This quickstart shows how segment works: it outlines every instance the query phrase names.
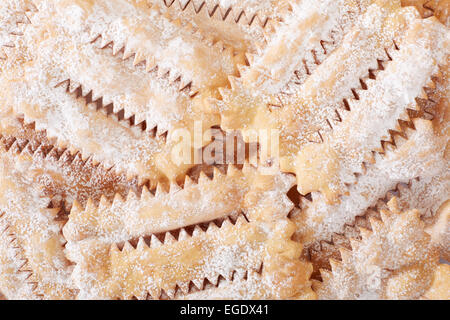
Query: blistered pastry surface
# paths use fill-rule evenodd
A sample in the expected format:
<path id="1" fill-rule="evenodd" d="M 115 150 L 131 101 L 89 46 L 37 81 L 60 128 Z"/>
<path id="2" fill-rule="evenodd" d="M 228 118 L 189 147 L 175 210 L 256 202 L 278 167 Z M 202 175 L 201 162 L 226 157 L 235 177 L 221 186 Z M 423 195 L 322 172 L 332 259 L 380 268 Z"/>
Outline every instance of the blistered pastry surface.
<path id="1" fill-rule="evenodd" d="M 351 239 L 351 250 L 340 248 L 342 261 L 330 260 L 332 271 L 322 271 L 323 282 L 317 283 L 316 291 L 320 299 L 410 299 L 419 298 L 431 284 L 438 260 L 438 254 L 431 244 L 430 237 L 424 230 L 424 225 L 420 220 L 418 211 L 412 211 L 400 212 L 396 206 L 395 198 L 389 203 L 391 211 L 380 211 L 381 219 L 369 218 L 371 230 L 364 228 L 360 228 L 361 240 Z"/>

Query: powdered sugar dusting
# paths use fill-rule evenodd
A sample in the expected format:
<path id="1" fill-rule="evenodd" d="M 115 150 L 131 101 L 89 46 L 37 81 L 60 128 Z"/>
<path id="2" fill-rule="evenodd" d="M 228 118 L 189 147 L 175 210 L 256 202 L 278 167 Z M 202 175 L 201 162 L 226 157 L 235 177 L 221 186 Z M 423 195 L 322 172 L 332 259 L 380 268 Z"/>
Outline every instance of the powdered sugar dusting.
<path id="1" fill-rule="evenodd" d="M 423 97 L 424 89 L 439 70 L 436 62 L 444 60 L 446 44 L 449 35 L 437 24 L 429 20 L 418 20 L 409 31 L 403 42 L 399 44 L 400 48 L 392 53 L 392 60 L 386 67 L 385 72 L 380 73 L 376 80 L 369 80 L 368 89 L 360 94 L 359 99 L 349 102 L 349 112 L 342 116 L 343 120 L 341 125 L 335 127 L 325 143 L 309 146 L 301 151 L 297 159 L 297 176 L 300 191 L 305 194 L 309 192 L 319 190 L 326 193 L 329 200 L 343 193 L 344 183 L 351 183 L 355 180 L 354 172 L 361 172 L 363 162 L 371 160 L 369 152 L 380 150 L 381 141 L 389 141 L 390 130 L 398 129 L 398 119 L 408 119 L 406 109 L 419 109 L 415 98 Z M 320 166 L 328 169 L 326 181 L 313 182 L 314 186 L 310 185 L 311 176 Z M 311 152 L 323 154 L 315 169 L 308 168 L 307 154 Z M 417 33 L 425 27 L 431 32 L 416 39 Z M 373 106 L 369 111 L 366 106 Z M 420 76 L 414 73 L 419 70 Z M 326 154 L 332 155 L 327 159 Z M 436 51 L 432 48 L 441 48 Z M 363 129 L 353 130 L 359 127 Z"/>
<path id="2" fill-rule="evenodd" d="M 313 201 L 297 219 L 300 226 L 298 235 L 306 245 L 317 239 L 330 240 L 333 233 L 342 233 L 345 224 L 352 224 L 356 216 L 362 215 L 367 209 L 372 206 L 390 190 L 400 183 L 406 183 L 419 176 L 423 184 L 435 177 L 445 176 L 448 165 L 448 160 L 444 158 L 445 140 L 436 139 L 433 134 L 430 121 L 420 119 L 415 122 L 416 130 L 409 133 L 408 140 L 402 142 L 398 137 L 398 148 L 388 152 L 383 156 L 377 156 L 374 165 L 367 164 L 365 173 L 358 178 L 357 182 L 349 187 L 349 195 L 341 198 L 339 203 L 328 205 L 322 194 L 313 194 Z M 434 196 L 427 199 L 423 206 L 439 207 L 446 199 L 450 187 L 448 183 L 440 184 L 435 180 L 432 188 Z M 410 208 L 421 208 L 421 205 L 416 206 L 412 204 Z M 429 144 L 430 139 L 435 139 L 434 144 Z M 427 159 L 425 165 L 423 160 L 426 155 Z"/>
<path id="3" fill-rule="evenodd" d="M 345 250 L 341 251 L 343 262 L 332 261 L 333 272 L 323 272 L 324 283 L 317 283 L 317 291 L 320 299 L 410 299 L 419 298 L 431 284 L 432 278 L 432 271 L 436 266 L 438 261 L 436 251 L 430 246 L 430 239 L 424 230 L 416 211 L 409 211 L 401 213 L 391 206 L 392 212 L 382 212 L 382 220 L 371 220 L 373 231 L 364 232 L 362 241 L 352 241 L 352 251 Z"/>

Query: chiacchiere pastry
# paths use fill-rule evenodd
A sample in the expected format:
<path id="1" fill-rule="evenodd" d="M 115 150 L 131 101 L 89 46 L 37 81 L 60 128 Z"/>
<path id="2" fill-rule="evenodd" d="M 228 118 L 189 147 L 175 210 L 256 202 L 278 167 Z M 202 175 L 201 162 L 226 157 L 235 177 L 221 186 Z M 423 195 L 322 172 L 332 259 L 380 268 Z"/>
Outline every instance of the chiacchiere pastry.
<path id="1" fill-rule="evenodd" d="M 329 0 L 5 0 L 0 2 L 0 299 L 449 299 L 450 220 L 449 121 L 450 102 L 450 10 L 448 1 Z M 238 146 L 226 139 L 211 135 L 211 131 L 237 135 Z M 243 153 L 220 162 L 224 146 L 227 153 Z M 277 139 L 264 146 L 263 132 Z M 180 150 L 187 153 L 182 162 L 174 156 Z M 199 157 L 207 151 L 214 160 Z M 179 140 L 180 131 L 188 138 Z"/>

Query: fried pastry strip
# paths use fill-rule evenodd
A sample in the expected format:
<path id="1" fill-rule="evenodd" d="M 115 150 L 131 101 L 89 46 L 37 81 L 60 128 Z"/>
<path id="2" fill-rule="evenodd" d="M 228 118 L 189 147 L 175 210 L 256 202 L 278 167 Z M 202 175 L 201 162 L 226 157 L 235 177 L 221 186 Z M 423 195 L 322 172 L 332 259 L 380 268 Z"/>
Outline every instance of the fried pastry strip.
<path id="1" fill-rule="evenodd" d="M 415 130 L 407 129 L 407 139 L 395 135 L 396 148 L 388 148 L 383 155 L 375 155 L 375 163 L 365 165 L 364 173 L 358 176 L 355 183 L 349 186 L 348 195 L 342 196 L 339 202 L 329 203 L 324 195 L 320 193 L 313 193 L 311 202 L 304 201 L 304 207 L 292 216 L 298 227 L 297 238 L 308 247 L 315 241 L 330 241 L 333 234 L 343 233 L 346 225 L 352 225 L 356 217 L 364 214 L 367 209 L 375 205 L 379 199 L 383 197 L 400 183 L 406 183 L 418 177 L 420 178 L 419 190 L 430 188 L 430 198 L 422 202 L 424 216 L 436 212 L 440 205 L 447 200 L 450 185 L 446 181 L 448 161 L 444 154 L 448 139 L 441 137 L 437 137 L 434 133 L 431 121 L 422 119 L 414 119 Z M 442 175 L 444 183 L 438 181 Z M 433 211 L 429 212 L 430 207 Z"/>
<path id="2" fill-rule="evenodd" d="M 265 42 L 266 37 L 265 33 L 270 33 L 272 30 L 271 26 L 272 22 L 277 22 L 283 19 L 286 15 L 290 7 L 289 1 L 260 0 L 256 1 L 251 0 L 227 2 L 225 6 L 216 1 L 206 0 L 191 0 L 187 1 L 181 0 L 146 0 L 149 5 L 158 6 L 172 17 L 181 19 L 185 21 L 189 21 L 205 38 L 210 39 L 213 43 L 218 42 L 227 47 L 231 46 L 236 50 L 240 52 L 256 52 L 257 48 L 262 47 Z"/>
<path id="3" fill-rule="evenodd" d="M 433 242 L 440 251 L 440 258 L 446 261 L 450 261 L 450 249 L 449 245 L 450 235 L 450 200 L 446 199 L 448 200 L 440 206 L 433 220 L 428 221 L 428 226 L 427 231 L 431 236 Z"/>
<path id="4" fill-rule="evenodd" d="M 355 175 L 355 183 L 348 186 L 348 195 L 341 197 L 338 203 L 329 204 L 324 196 L 317 192 L 312 192 L 312 202 L 308 202 L 306 198 L 302 198 L 301 209 L 291 216 L 300 228 L 296 236 L 305 243 L 315 269 L 314 276 L 317 276 L 318 268 L 329 268 L 328 258 L 339 256 L 338 246 L 350 247 L 348 239 L 359 235 L 357 228 L 366 225 L 367 218 L 383 209 L 387 209 L 386 204 L 393 196 L 397 197 L 399 208 L 403 211 L 418 209 L 422 220 L 426 223 L 434 243 L 440 247 L 441 257 L 446 257 L 448 251 L 445 232 L 448 227 L 440 209 L 448 199 L 450 188 L 448 169 L 448 107 L 446 73 L 446 66 L 441 66 L 444 77 L 440 79 L 434 79 L 437 86 L 432 90 L 427 90 L 428 100 L 420 101 L 424 111 L 416 115 L 433 120 L 418 118 L 410 122 L 400 122 L 403 132 L 393 133 L 393 143 L 384 143 L 384 155 L 376 154 L 374 163 L 365 163 L 363 174 Z"/>
<path id="5" fill-rule="evenodd" d="M 450 3 L 446 0 L 402 0 L 402 5 L 407 6 L 415 6 L 419 11 L 423 17 L 427 18 L 433 15 L 439 19 L 442 23 L 448 27 L 450 26 Z"/>
<path id="6" fill-rule="evenodd" d="M 294 3 L 290 13 L 279 26 L 262 52 L 255 54 L 246 54 L 250 67 L 241 67 L 241 78 L 230 77 L 231 90 L 224 88 L 220 90 L 222 101 L 217 102 L 221 115 L 221 125 L 223 129 L 244 129 L 266 127 L 270 124 L 270 119 L 265 118 L 271 105 L 281 107 L 279 98 L 279 94 L 293 81 L 299 85 L 313 72 L 340 43 L 345 33 L 350 30 L 357 17 L 365 11 L 371 1 L 329 1 L 321 2 L 305 0 Z M 293 104 L 298 104 L 300 99 L 293 99 Z M 259 111 L 262 116 L 257 116 Z"/>
<path id="7" fill-rule="evenodd" d="M 117 195 L 112 203 L 103 198 L 98 207 L 89 201 L 87 208 L 83 210 L 76 204 L 70 213 L 69 220 L 64 229 L 64 235 L 70 241 L 79 241 L 83 239 L 93 237 L 115 239 L 122 241 L 137 237 L 141 234 L 159 233 L 168 230 L 180 228 L 186 225 L 190 225 L 238 214 L 240 206 L 249 187 L 240 171 L 230 167 L 226 176 L 215 169 L 212 181 L 202 172 L 198 184 L 193 183 L 191 179 L 187 176 L 182 190 L 177 184 L 172 184 L 171 190 L 167 193 L 158 188 L 154 196 L 145 186 L 139 197 L 131 191 L 126 200 Z"/>
<path id="8" fill-rule="evenodd" d="M 322 270 L 322 276 L 323 282 L 315 282 L 314 287 L 320 299 L 413 299 L 420 298 L 432 284 L 433 275 L 438 263 L 438 254 L 431 244 L 429 235 L 425 232 L 423 223 L 420 219 L 418 211 L 411 211 L 401 212 L 395 207 L 395 198 L 389 202 L 390 211 L 380 211 L 381 220 L 370 218 L 371 230 L 360 228 L 362 240 L 351 240 L 352 250 L 341 249 L 342 262 L 334 260 L 330 260 L 332 267 L 332 272 Z"/>
<path id="9" fill-rule="evenodd" d="M 272 95 L 248 95 L 245 88 L 240 81 L 236 81 L 234 91 L 223 90 L 224 104 L 222 110 L 221 127 L 226 128 L 243 128 L 246 139 L 250 139 L 249 134 L 245 135 L 246 129 L 258 130 L 267 128 L 278 129 L 280 133 L 280 144 L 281 170 L 288 170 L 300 148 L 309 142 L 321 142 L 322 136 L 329 131 L 341 121 L 341 113 L 345 113 L 346 103 L 351 99 L 356 99 L 361 91 L 367 90 L 368 80 L 376 78 L 377 74 L 381 73 L 385 64 L 389 63 L 391 51 L 396 50 L 394 41 L 400 41 L 406 31 L 418 15 L 414 8 L 401 8 L 399 3 L 395 1 L 386 3 L 377 3 L 369 7 L 365 13 L 356 20 L 354 28 L 348 32 L 335 50 L 328 53 L 327 58 L 306 78 L 304 83 L 299 87 L 297 92 Z"/>
<path id="10" fill-rule="evenodd" d="M 5 245 L 20 255 L 12 257 L 12 251 L 6 252 L 2 262 L 11 263 L 12 258 L 13 265 L 2 265 L 2 275 L 0 284 L 2 292 L 12 297 L 29 299 L 33 298 L 56 299 L 72 299 L 75 293 L 70 287 L 68 282 L 71 271 L 70 264 L 63 252 L 64 239 L 61 233 L 62 222 L 57 220 L 58 209 L 47 209 L 50 200 L 41 193 L 39 189 L 28 183 L 26 179 L 15 167 L 21 164 L 14 162 L 6 151 L 2 150 L 0 157 L 0 210 L 2 214 L 2 224 L 8 226 L 1 240 L 14 242 L 9 244 L 2 241 L 1 250 L 5 250 Z M 26 283 L 9 282 L 15 277 L 10 274 L 17 275 L 16 280 L 22 280 Z"/>
<path id="11" fill-rule="evenodd" d="M 40 189 L 43 194 L 51 199 L 53 207 L 65 206 L 65 210 L 70 210 L 75 199 L 79 205 L 85 206 L 88 199 L 98 203 L 102 195 L 111 201 L 116 193 L 126 196 L 131 189 L 137 192 L 140 188 L 136 180 L 128 181 L 124 175 L 117 175 L 100 164 L 94 164 L 91 159 L 83 160 L 83 156 L 78 153 L 73 155 L 69 150 L 57 148 L 46 138 L 45 131 L 36 131 L 33 125 L 24 125 L 23 120 L 10 116 L 3 116 L 0 122 L 0 144 L 7 150 L 10 157 L 19 163 L 16 170 L 28 178 L 28 183 Z"/>
<path id="12" fill-rule="evenodd" d="M 0 3 L 0 60 L 7 59 L 8 53 L 7 55 L 8 48 L 15 47 L 15 38 L 20 37 L 23 33 L 23 25 L 28 23 L 27 13 L 35 11 L 36 9 L 31 0 L 5 0 Z M 2 60 L 0 65 L 4 63 Z"/>
<path id="13" fill-rule="evenodd" d="M 215 223 L 210 223 L 206 231 L 196 227 L 191 235 L 181 231 L 177 240 L 169 233 L 165 233 L 164 244 L 154 236 L 147 242 L 141 237 L 135 248 L 127 241 L 121 250 L 115 245 L 92 239 L 87 239 L 75 244 L 67 244 L 69 258 L 77 263 L 72 276 L 74 281 L 81 290 L 78 298 L 115 298 L 128 299 L 134 297 L 141 299 L 149 298 L 158 299 L 165 296 L 169 298 L 189 294 L 191 285 L 204 290 L 205 279 L 216 285 L 220 277 L 231 279 L 235 273 L 254 272 L 261 269 L 264 287 L 262 292 L 250 290 L 245 298 L 255 298 L 269 296 L 273 298 L 290 297 L 315 297 L 309 287 L 310 265 L 300 261 L 301 245 L 288 239 L 294 229 L 292 224 L 285 219 L 278 222 L 275 227 L 256 222 L 249 222 L 241 214 L 234 225 L 227 218 L 219 228 Z M 280 287 L 279 283 L 284 283 L 285 287 Z"/>
<path id="14" fill-rule="evenodd" d="M 85 210 L 75 203 L 69 216 L 69 220 L 64 228 L 64 235 L 68 241 L 78 241 L 88 238 L 105 239 L 109 241 L 119 242 L 137 238 L 141 235 L 159 233 L 205 222 L 230 217 L 236 217 L 243 210 L 248 208 L 249 219 L 259 218 L 258 205 L 269 205 L 269 201 L 274 200 L 278 201 L 273 205 L 278 205 L 278 214 L 281 218 L 286 216 L 292 208 L 292 204 L 285 195 L 294 182 L 291 176 L 281 174 L 274 176 L 261 176 L 250 165 L 245 165 L 242 171 L 230 165 L 225 175 L 215 167 L 213 176 L 211 180 L 201 171 L 198 183 L 194 183 L 187 175 L 182 190 L 177 184 L 172 184 L 169 193 L 158 187 L 154 196 L 145 186 L 141 194 L 137 195 L 131 190 L 125 201 L 119 194 L 111 204 L 103 197 L 97 206 L 90 200 Z"/>
<path id="15" fill-rule="evenodd" d="M 112 205 L 103 200 L 98 207 L 90 204 L 82 211 L 74 205 L 63 233 L 69 241 L 66 247 L 70 259 L 76 263 L 73 279 L 80 290 L 80 298 L 92 297 L 111 298 L 146 298 L 148 293 L 150 298 L 192 298 L 192 284 L 202 291 L 206 280 L 215 287 L 206 289 L 221 297 L 232 293 L 217 287 L 220 276 L 230 281 L 236 272 L 243 289 L 238 291 L 247 298 L 270 297 L 313 298 L 314 294 L 308 288 L 310 265 L 300 260 L 301 244 L 289 240 L 296 226 L 286 218 L 293 205 L 285 195 L 292 186 L 293 178 L 287 175 L 266 176 L 247 165 L 241 171 L 229 165 L 226 175 L 215 170 L 212 181 L 201 173 L 198 184 L 193 184 L 188 178 L 181 190 L 174 185 L 168 194 L 159 189 L 153 197 L 145 188 L 139 199 L 133 192 L 124 200 L 116 198 Z M 265 279 L 257 291 L 252 276 L 244 278 L 244 273 Z M 90 288 L 93 267 L 96 271 L 94 287 Z M 131 270 L 129 280 L 120 275 Z M 98 260 L 104 253 L 106 259 Z M 233 292 L 233 297 L 239 297 L 237 292 Z M 116 244 L 123 248 L 118 251 Z"/>
<path id="16" fill-rule="evenodd" d="M 158 181 L 170 176 L 172 179 L 189 168 L 189 165 L 178 167 L 171 163 L 171 145 L 165 143 L 165 139 L 158 136 L 154 137 L 149 133 L 143 133 L 136 127 L 129 127 L 118 125 L 117 120 L 106 114 L 93 110 L 82 101 L 66 93 L 66 89 L 61 87 L 55 88 L 49 88 L 48 83 L 53 79 L 48 79 L 45 74 L 41 73 L 40 65 L 31 60 L 1 75 L 0 84 L 1 89 L 4 94 L 0 98 L 4 112 L 13 111 L 17 114 L 23 114 L 25 123 L 35 122 L 38 130 L 46 130 L 48 138 L 57 138 L 57 146 L 68 149 L 74 153 L 78 151 L 86 157 L 92 156 L 94 161 L 104 163 L 107 168 L 114 166 L 116 171 L 126 173 L 127 177 L 131 179 L 138 175 L 141 182 L 147 180 Z M 154 159 L 159 156 L 164 160 L 159 163 Z"/>
<path id="17" fill-rule="evenodd" d="M 279 27 L 262 54 L 252 58 L 251 67 L 243 72 L 242 81 L 246 87 L 257 88 L 268 94 L 277 94 L 294 76 L 294 72 L 301 73 L 310 73 L 340 42 L 344 34 L 348 32 L 357 16 L 365 11 L 370 1 L 349 0 L 327 1 L 314 1 L 304 0 L 292 4 L 292 12 Z"/>
<path id="18" fill-rule="evenodd" d="M 0 280 L 0 288 L 5 296 L 11 299 L 39 299 L 42 297 L 35 290 L 36 284 L 35 279 L 31 277 L 32 275 L 32 271 L 28 270 L 27 259 L 14 234 L 9 230 L 10 226 L 4 217 L 4 213 L 0 213 L 0 271 L 1 275 Z M 0 300 L 6 299 L 1 295 Z"/>
<path id="19" fill-rule="evenodd" d="M 431 286 L 427 292 L 423 295 L 422 299 L 431 300 L 450 300 L 450 266 L 447 264 L 440 264 L 434 274 L 433 282 Z"/>
<path id="20" fill-rule="evenodd" d="M 393 53 L 392 60 L 383 72 L 378 75 L 377 80 L 368 80 L 368 90 L 359 93 L 359 100 L 348 101 L 349 111 L 341 115 L 342 123 L 335 127 L 322 143 L 306 145 L 299 153 L 294 166 L 290 168 L 296 173 L 298 182 L 298 189 L 303 195 L 316 190 L 322 192 L 329 202 L 333 202 L 347 192 L 345 184 L 354 182 L 354 173 L 360 173 L 363 162 L 373 161 L 373 152 L 382 151 L 381 141 L 390 141 L 391 132 L 401 130 L 398 119 L 408 119 L 407 110 L 421 110 L 416 98 L 427 99 L 426 88 L 435 87 L 432 78 L 440 74 L 438 63 L 444 63 L 450 38 L 442 24 L 431 18 L 426 20 L 418 20 L 408 31 L 404 41 L 397 45 L 401 48 Z"/>
<path id="21" fill-rule="evenodd" d="M 169 77 L 173 79 L 180 77 L 183 84 L 191 83 L 191 89 L 204 99 L 208 96 L 214 97 L 217 93 L 217 88 L 228 84 L 227 76 L 238 73 L 232 48 L 225 50 L 219 46 L 210 45 L 204 41 L 201 35 L 192 31 L 192 26 L 182 24 L 181 20 L 172 20 L 141 1 L 130 0 L 97 1 L 83 0 L 58 2 L 55 6 L 56 11 L 63 15 L 69 11 L 77 11 L 78 15 L 66 16 L 71 22 L 69 30 L 74 33 L 80 32 L 82 38 L 95 39 L 101 35 L 103 44 L 114 43 L 114 52 L 122 50 L 125 58 L 135 54 L 134 64 L 144 62 L 148 71 L 157 66 L 162 75 L 169 71 Z"/>
<path id="22" fill-rule="evenodd" d="M 89 93 L 92 101 L 99 102 L 103 108 L 110 106 L 111 112 L 116 113 L 123 112 L 122 118 L 128 119 L 132 117 L 135 124 L 140 124 L 145 121 L 145 130 L 150 131 L 155 130 L 158 135 L 178 128 L 191 127 L 194 120 L 203 120 L 206 127 L 218 124 L 218 119 L 212 115 L 203 114 L 201 106 L 194 106 L 194 99 L 207 98 L 194 89 L 195 83 L 189 79 L 185 79 L 183 75 L 161 65 L 165 62 L 153 64 L 136 53 L 135 49 L 128 49 L 126 45 L 107 39 L 100 35 L 93 38 L 93 44 L 82 38 L 89 36 L 81 32 L 75 32 L 72 25 L 67 27 L 66 21 L 72 18 L 67 15 L 68 11 L 60 9 L 61 13 L 56 12 L 47 17 L 47 11 L 33 17 L 33 27 L 28 28 L 27 33 L 31 43 L 36 43 L 36 47 L 31 50 L 39 53 L 36 59 L 42 64 L 41 68 L 51 74 L 54 78 L 53 83 L 57 84 L 69 79 L 71 89 L 79 88 L 79 94 L 86 97 Z M 234 57 L 232 50 L 227 50 L 220 53 L 231 64 L 225 69 L 233 74 Z M 227 76 L 219 71 L 215 71 L 215 75 L 210 77 Z M 151 48 L 157 45 L 141 40 Z M 180 59 L 189 59 L 179 52 Z M 134 54 L 134 62 L 129 60 Z M 84 23 L 77 20 L 78 25 Z"/>
<path id="23" fill-rule="evenodd" d="M 191 157 L 187 155 L 190 161 L 179 163 L 172 162 L 172 150 L 179 143 L 167 131 L 171 128 L 171 133 L 178 128 L 185 130 L 194 140 L 194 121 L 202 121 L 200 144 L 194 148 L 201 148 L 204 142 L 202 132 L 219 122 L 217 115 L 199 110 L 199 105 L 195 111 L 191 97 L 174 86 L 167 88 L 168 80 L 156 79 L 145 72 L 146 67 L 138 66 L 134 72 L 116 57 L 111 56 L 83 41 L 83 37 L 91 34 L 82 32 L 73 34 L 74 30 L 62 27 L 68 19 L 75 18 L 56 14 L 53 9 L 53 4 L 43 1 L 39 4 L 41 11 L 31 18 L 38 26 L 30 26 L 25 34 L 32 57 L 21 66 L 11 69 L 1 82 L 3 88 L 11 94 L 2 98 L 5 109 L 11 108 L 17 113 L 25 115 L 26 123 L 36 121 L 38 128 L 46 128 L 49 136 L 58 138 L 60 144 L 110 166 L 114 165 L 117 171 L 126 173 L 129 178 L 138 175 L 141 183 L 146 180 L 161 181 L 174 181 L 184 176 L 185 172 L 193 165 Z M 210 53 L 218 48 L 202 45 L 201 39 L 187 32 L 181 33 L 192 38 L 192 45 L 201 49 L 200 56 L 204 58 L 202 51 Z M 51 88 L 59 85 L 67 85 L 69 93 L 75 90 L 79 95 L 85 96 L 87 101 L 73 101 L 75 97 L 64 97 L 63 88 Z M 225 69 L 233 74 L 234 57 L 231 51 L 221 53 L 230 64 Z M 111 71 L 111 76 L 99 78 L 104 81 L 94 81 L 104 68 Z M 209 81 L 204 80 L 209 77 L 218 78 L 217 70 L 202 78 L 203 84 L 214 85 Z M 128 9 L 142 15 L 141 9 L 126 1 Z M 55 9 L 60 9 L 71 3 L 59 2 Z M 197 92 L 196 98 L 204 99 L 206 96 Z M 144 41 L 152 51 L 155 45 Z M 106 115 L 94 111 L 99 107 Z M 72 125 L 66 123 L 69 113 Z M 94 101 L 89 107 L 82 104 Z M 166 68 L 159 64 L 158 71 Z M 15 89 L 22 94 L 12 94 Z M 168 107 L 165 101 L 173 101 Z M 85 129 L 88 121 L 90 130 Z M 74 66 L 73 59 L 79 62 Z M 135 59 L 140 59 L 137 52 Z M 106 8 L 112 9 L 104 3 Z"/>
<path id="24" fill-rule="evenodd" d="M 404 183 L 398 184 L 395 189 L 389 191 L 383 198 L 378 200 L 375 205 L 370 207 L 362 215 L 357 215 L 351 223 L 347 222 L 343 227 L 341 232 L 333 233 L 330 241 L 326 240 L 315 241 L 313 244 L 307 246 L 306 250 L 313 265 L 314 271 L 312 277 L 315 279 L 320 279 L 319 269 L 331 269 L 329 259 L 340 259 L 340 248 L 344 248 L 351 249 L 350 238 L 359 239 L 361 235 L 359 229 L 361 227 L 370 229 L 369 218 L 379 218 L 379 211 L 389 209 L 387 204 L 394 196 L 397 200 L 398 206 L 401 211 L 406 211 L 411 210 L 416 207 L 420 214 L 420 218 L 426 225 L 426 232 L 430 234 L 433 244 L 439 249 L 441 259 L 448 259 L 448 237 L 450 225 L 448 218 L 448 200 L 446 201 L 450 187 L 447 179 L 436 176 L 431 179 L 428 177 L 412 179 L 408 184 Z"/>

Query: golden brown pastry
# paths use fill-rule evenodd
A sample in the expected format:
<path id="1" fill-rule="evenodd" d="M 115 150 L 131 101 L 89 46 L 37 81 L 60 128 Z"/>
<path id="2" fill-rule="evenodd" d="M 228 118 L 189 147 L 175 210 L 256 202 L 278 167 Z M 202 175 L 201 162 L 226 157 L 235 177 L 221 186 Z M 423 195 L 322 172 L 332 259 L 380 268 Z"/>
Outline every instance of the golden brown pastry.
<path id="1" fill-rule="evenodd" d="M 342 262 L 331 259 L 332 272 L 324 270 L 321 272 L 323 281 L 315 283 L 315 289 L 320 299 L 410 299 L 419 298 L 431 285 L 438 260 L 438 254 L 431 244 L 429 235 L 425 232 L 423 224 L 420 220 L 418 211 L 401 212 L 397 210 L 395 198 L 389 202 L 390 211 L 380 211 L 381 219 L 369 218 L 371 230 L 360 227 L 361 240 L 351 239 L 351 250 L 345 249 L 340 250 Z"/>
<path id="2" fill-rule="evenodd" d="M 450 290 L 449 284 L 450 272 L 450 266 L 447 264 L 440 264 L 435 272 L 433 281 L 432 285 L 428 291 L 426 292 L 422 298 L 432 300 L 449 300 L 450 298 L 449 294 Z"/>
<path id="3" fill-rule="evenodd" d="M 58 219 L 59 208 L 49 208 L 50 199 L 44 195 L 28 181 L 28 177 L 20 173 L 20 162 L 15 162 L 2 147 L 0 166 L 1 175 L 0 182 L 1 188 L 0 196 L 1 228 L 2 240 L 0 244 L 2 255 L 0 289 L 8 298 L 23 299 L 34 299 L 38 298 L 53 299 L 73 299 L 75 295 L 68 282 L 71 271 L 70 263 L 63 252 L 65 241 L 61 233 L 63 221 Z"/>

